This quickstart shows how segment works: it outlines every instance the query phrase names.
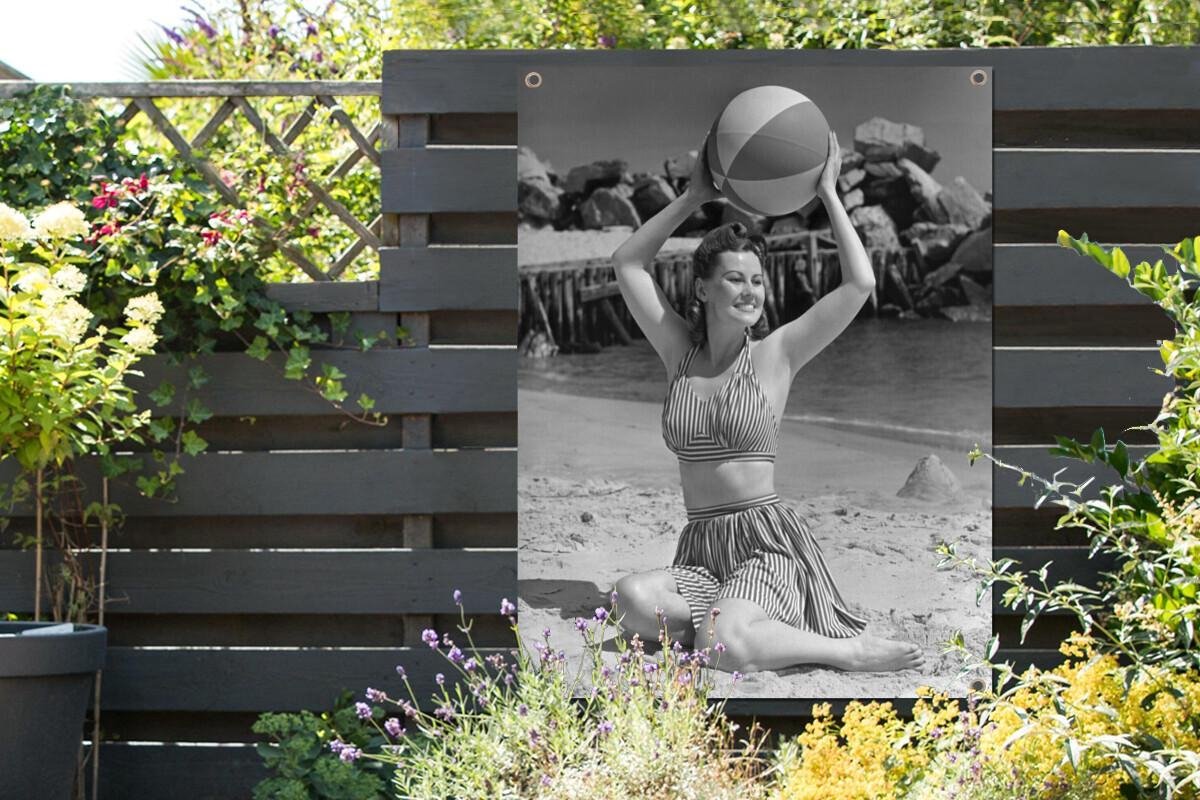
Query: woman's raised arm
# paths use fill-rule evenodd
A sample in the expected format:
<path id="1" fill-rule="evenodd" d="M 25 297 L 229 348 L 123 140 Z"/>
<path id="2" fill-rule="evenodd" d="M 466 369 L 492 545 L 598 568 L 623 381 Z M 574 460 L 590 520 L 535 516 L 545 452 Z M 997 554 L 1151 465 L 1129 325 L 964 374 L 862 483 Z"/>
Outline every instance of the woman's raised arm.
<path id="1" fill-rule="evenodd" d="M 644 223 L 612 254 L 615 275 L 625 303 L 644 334 L 670 373 L 691 345 L 687 323 L 671 306 L 649 269 L 669 235 L 702 204 L 719 196 L 712 182 L 705 156 L 705 147 L 702 143 L 685 191 L 662 210 Z"/>
<path id="2" fill-rule="evenodd" d="M 821 299 L 808 311 L 771 334 L 771 338 L 779 337 L 782 355 L 789 368 L 789 380 L 807 362 L 832 342 L 853 320 L 875 287 L 875 278 L 869 258 L 836 191 L 841 161 L 836 135 L 831 131 L 829 135 L 829 155 L 818 185 L 818 194 L 827 210 L 838 246 L 842 280 L 841 285 Z"/>

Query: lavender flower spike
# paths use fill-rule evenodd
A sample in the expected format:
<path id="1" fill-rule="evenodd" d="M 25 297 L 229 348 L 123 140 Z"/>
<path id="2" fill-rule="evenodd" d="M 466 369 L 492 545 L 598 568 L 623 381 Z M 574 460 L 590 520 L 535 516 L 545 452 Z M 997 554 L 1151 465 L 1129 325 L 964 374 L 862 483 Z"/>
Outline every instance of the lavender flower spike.
<path id="1" fill-rule="evenodd" d="M 516 611 L 516 607 L 506 598 L 502 598 L 500 608 L 500 612 L 502 615 L 509 616 L 513 615 Z"/>

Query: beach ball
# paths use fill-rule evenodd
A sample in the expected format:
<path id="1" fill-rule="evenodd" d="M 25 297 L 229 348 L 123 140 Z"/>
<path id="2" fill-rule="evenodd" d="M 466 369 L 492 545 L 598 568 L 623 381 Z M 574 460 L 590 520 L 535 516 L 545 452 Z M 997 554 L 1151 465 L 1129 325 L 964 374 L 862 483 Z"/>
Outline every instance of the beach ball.
<path id="1" fill-rule="evenodd" d="M 749 89 L 735 96 L 716 119 L 710 131 L 706 145 L 708 162 L 716 188 L 733 203 L 747 211 L 768 216 L 778 216 L 796 211 L 814 198 L 828 152 L 828 124 L 819 107 L 803 94 L 787 87 L 768 85 Z"/>

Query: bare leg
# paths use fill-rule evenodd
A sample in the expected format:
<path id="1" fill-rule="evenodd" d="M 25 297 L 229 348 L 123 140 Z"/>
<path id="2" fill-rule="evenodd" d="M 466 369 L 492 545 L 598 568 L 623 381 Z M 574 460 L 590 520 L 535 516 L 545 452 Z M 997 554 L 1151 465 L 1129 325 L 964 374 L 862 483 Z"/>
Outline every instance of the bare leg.
<path id="1" fill-rule="evenodd" d="M 713 665 L 722 670 L 746 672 L 781 669 L 802 664 L 822 664 L 850 671 L 882 672 L 918 668 L 923 665 L 924 655 L 916 644 L 863 635 L 851 638 L 840 639 L 800 630 L 785 623 L 769 618 L 761 607 L 748 600 L 725 598 L 714 604 L 719 613 L 713 626 L 701 633 L 699 640 L 703 646 L 713 648 L 719 641 L 725 648 L 725 652 L 713 657 Z"/>
<path id="2" fill-rule="evenodd" d="M 679 593 L 674 578 L 664 570 L 654 570 L 626 576 L 618 580 L 615 588 L 618 594 L 617 611 L 621 628 L 630 634 L 635 633 L 644 641 L 656 641 L 660 635 L 661 624 L 657 613 L 659 608 L 667 618 L 668 633 L 672 639 L 690 648 L 695 638 L 690 609 L 686 601 Z"/>

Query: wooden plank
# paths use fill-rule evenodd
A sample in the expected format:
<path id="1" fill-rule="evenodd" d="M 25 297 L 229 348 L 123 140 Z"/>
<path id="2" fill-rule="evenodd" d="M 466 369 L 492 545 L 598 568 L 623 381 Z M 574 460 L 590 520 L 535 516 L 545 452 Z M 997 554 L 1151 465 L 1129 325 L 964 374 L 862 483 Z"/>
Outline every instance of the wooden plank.
<path id="1" fill-rule="evenodd" d="M 123 480 L 113 484 L 112 499 L 127 515 L 152 517 L 307 514 L 342 515 L 465 512 L 514 512 L 516 508 L 516 451 L 400 451 L 206 453 L 184 460 L 175 502 L 145 498 Z M 89 459 L 81 464 L 77 472 L 87 486 L 99 486 L 97 463 Z M 0 481 L 11 480 L 14 468 L 7 463 L 0 464 Z"/>
<path id="2" fill-rule="evenodd" d="M 110 596 L 126 613 L 237 613 L 260 614 L 316 613 L 359 614 L 446 613 L 456 609 L 450 595 L 457 587 L 465 590 L 464 606 L 469 614 L 496 610 L 502 597 L 516 597 L 516 553 L 508 550 L 477 550 L 396 549 L 392 550 L 287 552 L 224 550 L 205 552 L 114 551 L 108 555 L 108 583 Z M 6 577 L 0 588 L 0 606 L 15 612 L 31 611 L 34 568 L 34 553 L 3 550 L 0 554 L 0 573 Z M 83 554 L 85 562 L 98 561 L 98 554 Z"/>
<path id="3" fill-rule="evenodd" d="M 1088 544 L 1088 538 L 1082 530 L 1075 528 L 1055 529 L 1063 510 L 1059 507 L 1044 506 L 1037 510 L 1030 506 L 994 508 L 992 522 L 993 546 L 1080 546 Z M 1010 472 L 994 476 L 994 480 L 1015 480 Z"/>
<path id="4" fill-rule="evenodd" d="M 1017 151 L 997 151 L 994 156 L 995 210 L 1085 208 L 1095 209 L 1196 208 L 1200 203 L 1196 188 L 1200 183 L 1200 152 L 1141 152 L 1121 151 L 1109 152 Z M 1093 237 L 1103 233 L 1095 230 Z"/>
<path id="5" fill-rule="evenodd" d="M 446 212 L 429 215 L 429 245 L 517 245 L 517 215 L 515 211 L 504 212 L 470 213 Z"/>
<path id="6" fill-rule="evenodd" d="M 482 212 L 512 211 L 516 209 L 515 148 L 455 149 L 403 148 L 382 152 L 382 211 L 390 213 Z"/>
<path id="7" fill-rule="evenodd" d="M 1150 303 L 1130 306 L 1098 306 L 1074 305 L 1052 306 L 1001 306 L 993 308 L 993 347 L 1063 346 L 1104 347 L 1157 346 L 1161 340 L 1173 338 L 1175 334 L 1174 324 L 1160 308 Z"/>
<path id="8" fill-rule="evenodd" d="M 486 309 L 491 310 L 512 310 L 516 308 L 518 287 L 515 250 L 511 248 L 458 248 L 454 247 L 414 248 L 386 247 L 381 250 L 379 308 L 385 311 L 417 311 Z"/>
<path id="9" fill-rule="evenodd" d="M 379 281 L 357 281 L 351 282 L 293 283 L 271 283 L 266 286 L 267 297 L 280 303 L 291 311 L 303 310 L 319 312 L 359 311 L 363 312 L 379 310 L 378 303 Z"/>
<path id="10" fill-rule="evenodd" d="M 1103 109 L 1070 110 L 1002 111 L 993 115 L 993 147 L 1126 148 L 1195 148 L 1200 146 L 1200 108 L 1183 109 L 1159 109 L 1154 112 L 1154 125 L 1146 125 L 1146 113 L 1141 110 Z"/>
<path id="11" fill-rule="evenodd" d="M 994 288 L 994 305 L 999 306 L 1117 306 L 1152 305 L 1151 301 L 1134 290 L 1125 282 L 1088 258 L 1079 255 L 1072 250 L 1056 245 L 1007 246 L 994 247 L 993 254 L 995 271 Z M 1160 246 L 1121 247 L 1133 265 L 1145 260 L 1154 263 L 1161 259 L 1169 267 L 1176 264 L 1175 260 L 1163 253 Z M 1104 241 L 1114 243 L 1118 241 L 1108 237 Z"/>
<path id="12" fill-rule="evenodd" d="M 515 310 L 468 311 L 446 310 L 429 314 L 431 342 L 436 345 L 498 345 L 515 346 L 517 342 L 516 335 L 518 320 Z"/>
<path id="13" fill-rule="evenodd" d="M 1010 210 L 998 209 L 994 215 L 993 243 L 998 244 L 1031 243 L 1036 244 L 1054 244 L 1059 230 L 1065 230 L 1076 236 L 1087 233 L 1095 239 L 1131 243 L 1176 242 L 1195 235 L 1197 208 L 1193 205 L 1184 207 L 1079 207 L 1039 208 Z"/>
<path id="14" fill-rule="evenodd" d="M 1099 487 L 1118 483 L 1116 473 L 1106 466 L 1097 464 L 1085 464 L 1077 460 L 1052 456 L 1045 447 L 1018 447 L 1007 446 L 994 448 L 995 456 L 1001 461 L 1030 471 L 1048 480 L 1053 478 L 1055 472 L 1062 470 L 1059 480 L 1081 483 L 1089 477 L 1096 478 L 1087 488 L 1085 496 L 1096 496 L 1096 491 Z M 1025 486 L 1018 486 L 1019 476 L 1014 472 L 993 467 L 993 509 L 1010 508 L 1028 509 L 1033 507 L 1038 492 L 1033 481 L 1027 481 Z M 1147 454 L 1149 448 L 1138 446 L 1129 448 L 1131 461 L 1142 458 Z M 1045 507 L 1062 513 L 1061 507 L 1046 505 Z"/>
<path id="15" fill-rule="evenodd" d="M 517 143 L 517 119 L 514 113 L 480 114 L 463 114 L 452 113 L 432 115 L 431 120 L 429 144 L 479 145 L 512 145 Z"/>
<path id="16" fill-rule="evenodd" d="M 993 405 L 998 408 L 1087 407 L 1158 407 L 1174 384 L 1169 378 L 1154 374 L 1152 369 L 1162 369 L 1162 361 L 1156 349 L 1125 350 L 1019 349 L 994 351 L 993 360 Z"/>
<path id="17" fill-rule="evenodd" d="M 214 746 L 183 746 L 171 744 L 106 743 L 101 746 L 100 796 L 106 798 L 137 798 L 141 800 L 177 800 L 181 793 L 181 784 L 186 783 L 186 796 L 191 800 L 225 800 L 250 797 L 255 784 L 270 776 L 252 745 Z M 331 705 L 328 699 L 323 707 Z"/>
<path id="18" fill-rule="evenodd" d="M 346 376 L 343 382 L 350 399 L 364 392 L 376 401 L 375 410 L 385 414 L 511 411 L 516 410 L 516 351 L 489 349 L 398 349 L 377 348 L 366 352 L 351 350 L 313 352 L 313 373 L 319 375 L 321 363 L 339 368 Z M 176 365 L 168 363 L 168 356 L 153 356 L 141 362 L 145 375 L 128 381 L 140 392 L 149 393 L 165 379 L 178 388 L 174 400 L 154 413 L 178 413 L 185 401 L 183 389 L 187 386 L 187 370 L 195 364 L 202 367 L 211 380 L 194 394 L 217 416 L 266 415 L 329 415 L 332 405 L 308 389 L 304 383 L 284 378 L 285 354 L 273 352 L 265 363 L 241 353 L 215 353 Z"/>
<path id="19" fill-rule="evenodd" d="M 993 408 L 992 420 L 993 442 L 998 445 L 1041 444 L 1053 443 L 1055 436 L 1066 436 L 1088 441 L 1095 430 L 1103 428 L 1109 441 L 1123 440 L 1126 444 L 1147 444 L 1155 441 L 1154 435 L 1147 431 L 1129 429 L 1149 424 L 1158 414 L 1159 406 L 1117 407 L 1116 406 L 1089 408 L 1063 407 L 1041 408 Z"/>
<path id="20" fill-rule="evenodd" d="M 101 707 L 114 710 L 199 711 L 292 711 L 328 708 L 342 688 L 361 693 L 370 685 L 400 699 L 409 697 L 394 668 L 404 665 L 417 698 L 423 705 L 436 688 L 434 674 L 441 672 L 450 680 L 454 671 L 443 655 L 422 644 L 416 647 L 325 649 L 176 649 L 108 648 Z M 485 655 L 498 651 L 480 648 Z M 507 650 L 498 650 L 510 659 Z"/>
<path id="21" fill-rule="evenodd" d="M 1200 52 L 1195 48 L 1023 48 L 925 50 L 921 51 L 847 50 L 612 51 L 562 50 L 526 51 L 389 51 L 384 53 L 383 113 L 515 112 L 519 69 L 590 66 L 624 66 L 745 69 L 757 67 L 858 67 L 949 66 L 994 68 L 994 107 L 997 111 L 1076 109 L 1187 109 L 1200 107 L 1200 89 L 1192 77 L 1200 70 Z"/>
<path id="22" fill-rule="evenodd" d="M 507 413 L 479 414 L 442 414 L 434 416 L 432 422 L 432 446 L 439 448 L 486 447 L 517 447 L 517 413 Z"/>

